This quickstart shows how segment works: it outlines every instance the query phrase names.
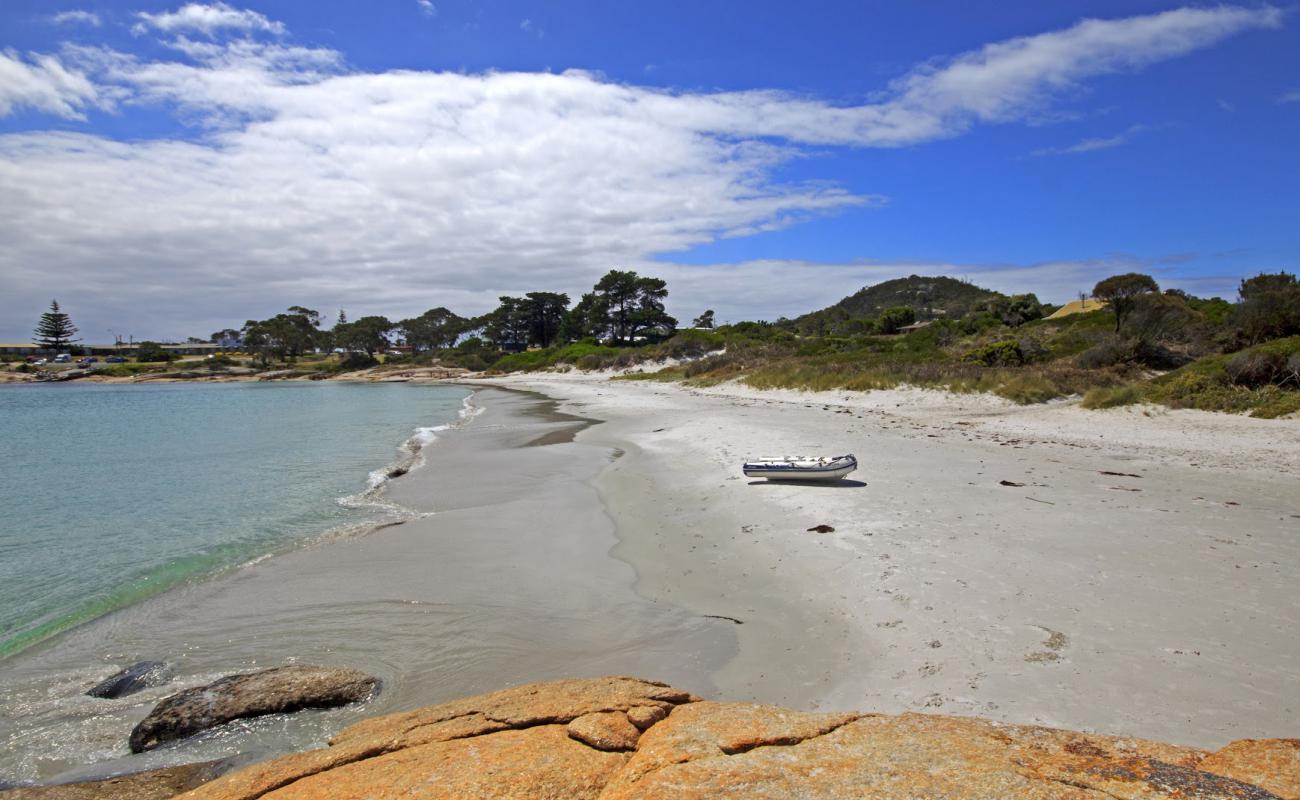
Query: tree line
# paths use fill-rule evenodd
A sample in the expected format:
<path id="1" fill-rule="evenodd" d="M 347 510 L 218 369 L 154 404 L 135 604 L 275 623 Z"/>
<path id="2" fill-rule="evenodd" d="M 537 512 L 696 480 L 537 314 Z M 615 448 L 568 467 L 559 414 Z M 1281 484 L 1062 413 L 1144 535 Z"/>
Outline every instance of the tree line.
<path id="1" fill-rule="evenodd" d="M 520 296 L 501 296 L 495 310 L 477 317 L 463 317 L 444 307 L 433 308 L 415 317 L 395 321 L 383 316 L 366 316 L 350 321 L 342 310 L 333 326 L 325 329 L 319 312 L 299 305 L 265 320 L 248 320 L 239 330 L 226 329 L 212 333 L 211 341 L 240 340 L 244 350 L 255 353 L 264 362 L 292 359 L 314 351 L 339 349 L 372 357 L 400 341 L 416 352 L 448 349 L 466 338 L 507 353 L 590 339 L 618 346 L 666 338 L 675 332 L 677 321 L 664 310 L 668 291 L 665 280 L 616 269 L 607 273 L 572 306 L 569 294 L 554 292 L 530 292 Z M 712 326 L 712 311 L 695 320 Z"/>

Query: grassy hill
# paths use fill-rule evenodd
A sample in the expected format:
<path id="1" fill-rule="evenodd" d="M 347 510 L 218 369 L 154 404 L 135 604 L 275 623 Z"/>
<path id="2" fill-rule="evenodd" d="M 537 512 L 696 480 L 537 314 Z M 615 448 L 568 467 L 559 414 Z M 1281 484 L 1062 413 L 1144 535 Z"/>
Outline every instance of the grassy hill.
<path id="1" fill-rule="evenodd" d="M 826 308 L 803 315 L 792 321 L 793 328 L 803 334 L 840 333 L 848 321 L 860 319 L 874 319 L 887 309 L 897 307 L 908 307 L 914 310 L 918 320 L 941 318 L 953 319 L 962 317 L 982 307 L 990 301 L 1004 295 L 951 277 L 914 275 L 868 286 Z"/>

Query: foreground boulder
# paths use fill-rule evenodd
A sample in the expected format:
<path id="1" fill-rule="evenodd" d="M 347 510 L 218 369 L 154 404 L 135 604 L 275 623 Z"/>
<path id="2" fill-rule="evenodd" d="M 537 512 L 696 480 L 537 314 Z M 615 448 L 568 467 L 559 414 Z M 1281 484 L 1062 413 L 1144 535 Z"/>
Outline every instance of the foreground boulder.
<path id="1" fill-rule="evenodd" d="M 137 662 L 102 681 L 86 692 L 88 696 L 109 699 L 115 699 L 127 696 L 149 688 L 164 685 L 173 677 L 173 671 L 165 662 L 149 660 Z"/>
<path id="2" fill-rule="evenodd" d="M 365 700 L 371 697 L 379 685 L 378 679 L 355 670 L 346 668 L 292 665 L 254 673 L 228 676 L 207 685 L 184 690 L 161 701 L 132 731 L 129 741 L 132 752 L 139 753 L 171 741 L 187 737 L 233 720 L 277 713 L 285 713 L 310 708 L 329 708 Z"/>
<path id="3" fill-rule="evenodd" d="M 945 716 L 801 713 L 770 706 L 706 702 L 663 684 L 629 678 L 599 678 L 528 685 L 362 722 L 343 730 L 327 748 L 284 757 L 231 773 L 184 796 L 189 800 L 449 798 L 562 798 L 616 800 L 651 798 L 944 798 L 951 800 L 1026 798 L 1094 800 L 1177 798 L 1181 800 L 1300 800 L 1300 743 L 1295 740 L 1242 741 L 1214 752 L 1144 741 Z"/>

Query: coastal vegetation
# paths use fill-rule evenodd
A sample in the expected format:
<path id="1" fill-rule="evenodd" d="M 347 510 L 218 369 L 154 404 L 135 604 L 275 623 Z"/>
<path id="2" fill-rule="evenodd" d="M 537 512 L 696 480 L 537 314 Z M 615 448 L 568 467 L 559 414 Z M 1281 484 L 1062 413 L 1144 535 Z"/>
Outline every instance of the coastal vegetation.
<path id="1" fill-rule="evenodd" d="M 72 337 L 78 332 L 77 326 L 73 325 L 68 314 L 62 311 L 57 301 L 53 299 L 49 310 L 41 315 L 35 331 L 34 341 L 41 346 L 58 352 L 75 341 Z"/>
<path id="2" fill-rule="evenodd" d="M 1236 301 L 1196 297 L 1176 289 L 1163 290 L 1151 276 L 1135 273 L 1107 277 L 1093 286 L 1091 310 L 1053 307 L 1031 294 L 1007 295 L 948 277 L 909 276 L 868 286 L 830 306 L 792 319 L 717 324 L 711 308 L 696 316 L 692 328 L 680 329 L 664 308 L 669 288 L 664 280 L 612 269 L 574 304 L 566 293 L 539 291 L 500 297 L 497 308 L 479 317 L 462 316 L 443 306 L 397 322 L 376 314 L 349 320 L 344 310 L 328 328 L 318 311 L 297 305 L 269 318 L 214 332 L 208 340 L 230 350 L 187 360 L 153 341 L 137 344 L 132 362 L 103 365 L 96 373 L 111 377 L 195 377 L 269 371 L 280 377 L 326 377 L 360 370 L 442 366 L 487 373 L 569 369 L 618 371 L 620 380 L 681 381 L 704 386 L 734 379 L 759 389 L 864 390 L 911 386 L 961 392 L 987 392 L 1024 404 L 1080 395 L 1086 409 L 1147 403 L 1275 417 L 1300 411 L 1300 284 L 1290 272 L 1263 274 L 1241 280 Z M 75 328 L 54 302 L 39 327 L 69 350 Z"/>

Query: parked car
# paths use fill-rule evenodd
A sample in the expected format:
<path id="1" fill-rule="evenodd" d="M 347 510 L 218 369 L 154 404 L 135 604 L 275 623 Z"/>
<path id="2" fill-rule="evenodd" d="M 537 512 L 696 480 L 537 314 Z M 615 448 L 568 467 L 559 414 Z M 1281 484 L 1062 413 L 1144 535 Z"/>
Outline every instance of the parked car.
<path id="1" fill-rule="evenodd" d="M 88 367 L 93 364 L 98 362 L 98 358 L 94 357 L 85 357 L 80 359 L 76 362 L 79 366 Z"/>
<path id="2" fill-rule="evenodd" d="M 46 365 L 50 363 L 47 358 L 40 358 L 33 363 L 37 366 L 41 366 Z"/>
<path id="3" fill-rule="evenodd" d="M 105 359 L 105 363 L 125 363 L 127 359 L 123 357 L 119 356 L 110 356 Z"/>
<path id="4" fill-rule="evenodd" d="M 72 359 L 71 355 L 65 353 L 56 355 L 54 359 L 54 363 L 71 363 Z"/>

